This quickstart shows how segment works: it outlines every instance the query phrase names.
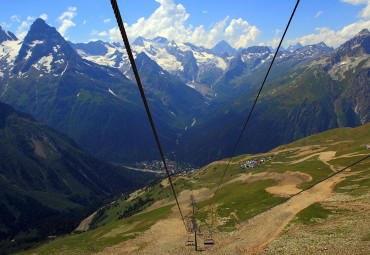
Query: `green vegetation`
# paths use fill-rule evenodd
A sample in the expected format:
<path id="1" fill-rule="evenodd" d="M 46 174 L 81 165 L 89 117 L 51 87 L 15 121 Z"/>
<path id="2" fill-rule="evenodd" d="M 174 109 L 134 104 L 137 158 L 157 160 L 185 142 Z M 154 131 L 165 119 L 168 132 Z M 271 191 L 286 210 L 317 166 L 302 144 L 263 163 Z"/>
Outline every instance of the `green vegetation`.
<path id="1" fill-rule="evenodd" d="M 113 198 L 114 195 L 133 190 L 148 181 L 152 176 L 147 174 L 139 174 L 120 167 L 116 167 L 98 160 L 85 152 L 69 137 L 53 129 L 38 122 L 28 115 L 17 111 L 5 104 L 0 102 L 0 248 L 8 252 L 13 252 L 20 249 L 29 247 L 51 236 L 72 232 L 83 218 L 94 211 L 104 200 Z"/>
<path id="2" fill-rule="evenodd" d="M 223 231 L 231 231 L 235 230 L 235 225 L 245 221 L 267 208 L 276 203 L 283 200 L 283 198 L 273 195 L 265 191 L 265 188 L 276 185 L 276 181 L 271 180 L 261 181 L 249 183 L 241 183 L 239 182 L 231 184 L 221 188 L 217 194 L 214 204 L 218 205 L 216 214 L 220 222 L 219 222 L 218 230 Z M 196 216 L 196 219 L 204 223 L 210 217 L 208 209 L 212 199 L 208 199 L 197 204 L 200 211 Z M 206 228 L 212 227 L 211 225 Z"/>
<path id="3" fill-rule="evenodd" d="M 325 219 L 331 214 L 333 214 L 331 210 L 327 209 L 324 208 L 321 204 L 322 203 L 315 203 L 299 212 L 295 217 L 293 221 L 293 223 L 299 223 L 307 225 L 308 224 L 316 223 L 318 218 L 319 219 Z"/>
<path id="4" fill-rule="evenodd" d="M 72 254 L 76 255 L 102 251 L 106 247 L 112 246 L 121 242 L 137 237 L 138 234 L 148 229 L 156 222 L 161 219 L 165 219 L 169 214 L 173 205 L 163 207 L 149 212 L 140 214 L 118 221 L 113 222 L 102 227 L 83 233 L 70 235 L 70 236 L 59 238 L 51 242 L 29 252 L 23 252 L 18 254 L 52 255 L 50 254 Z"/>

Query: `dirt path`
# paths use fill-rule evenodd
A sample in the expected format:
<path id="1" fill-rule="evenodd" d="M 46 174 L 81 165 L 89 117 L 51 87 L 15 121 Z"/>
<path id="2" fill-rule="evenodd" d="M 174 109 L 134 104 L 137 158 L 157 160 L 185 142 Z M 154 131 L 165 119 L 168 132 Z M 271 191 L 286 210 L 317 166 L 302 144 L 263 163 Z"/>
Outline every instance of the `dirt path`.
<path id="1" fill-rule="evenodd" d="M 151 173 L 162 174 L 166 172 L 160 170 L 144 169 L 131 167 L 127 166 L 122 166 L 124 167 L 131 170 L 145 172 L 149 172 Z"/>
<path id="2" fill-rule="evenodd" d="M 336 170 L 334 166 L 328 163 L 328 161 L 332 160 L 335 156 L 336 152 L 334 151 L 328 151 L 320 153 L 319 160 L 320 160 L 325 164 L 329 166 L 332 171 L 336 172 Z"/>
<path id="3" fill-rule="evenodd" d="M 169 186 L 169 180 L 166 178 L 161 181 L 161 186 L 162 184 L 163 188 L 165 188 Z"/>
<path id="4" fill-rule="evenodd" d="M 324 200 L 331 195 L 334 185 L 342 181 L 347 173 L 343 172 L 321 183 L 309 190 L 304 192 L 289 200 L 285 203 L 274 208 L 252 219 L 246 223 L 241 225 L 236 233 L 228 238 L 224 241 L 218 240 L 217 245 L 205 254 L 255 254 L 263 250 L 264 247 L 271 241 L 276 238 L 294 216 L 303 209 L 316 202 L 319 202 Z"/>
<path id="5" fill-rule="evenodd" d="M 291 162 L 290 165 L 300 163 L 309 159 L 316 156 L 320 156 L 319 157 L 318 159 L 322 161 L 325 164 L 329 166 L 331 170 L 335 172 L 336 170 L 334 166 L 327 162 L 331 160 L 336 158 L 335 157 L 336 152 L 334 151 L 324 151 L 326 152 L 321 152 L 315 153 L 305 157 Z"/>
<path id="6" fill-rule="evenodd" d="M 255 254 L 263 250 L 266 245 L 271 241 L 276 238 L 294 216 L 303 209 L 316 202 L 322 201 L 331 195 L 334 185 L 341 181 L 347 173 L 343 172 L 319 184 L 310 190 L 306 191 L 282 204 L 252 219 L 246 223 L 241 224 L 233 235 L 221 234 L 214 236 L 216 244 L 213 248 L 205 247 L 202 254 Z M 186 247 L 185 244 L 187 236 L 178 212 L 174 206 L 173 211 L 169 218 L 158 222 L 149 230 L 141 234 L 136 239 L 124 242 L 112 247 L 107 248 L 99 254 L 176 254 L 180 255 L 185 254 L 195 254 L 192 247 Z M 179 198 L 181 204 L 184 209 L 190 210 L 189 201 L 185 201 L 191 191 L 186 192 L 182 192 Z M 207 192 L 197 191 L 193 194 L 199 202 L 200 200 L 197 195 L 208 197 L 209 190 Z"/>
<path id="7" fill-rule="evenodd" d="M 98 212 L 95 212 L 83 220 L 75 230 L 76 231 L 86 231 L 88 230 L 90 225 L 93 218 L 96 214 Z"/>
<path id="8" fill-rule="evenodd" d="M 162 220 L 158 222 L 150 229 L 141 234 L 136 239 L 121 243 L 115 246 L 107 248 L 100 254 L 187 254 L 192 254 L 192 248 L 184 246 L 188 236 L 187 235 L 180 217 L 177 207 L 173 207 L 173 212 L 168 219 Z M 273 179 L 277 180 L 279 182 L 277 186 L 271 187 L 272 191 L 279 190 L 279 187 L 285 191 L 284 195 L 290 194 L 296 189 L 295 185 L 311 180 L 311 176 L 306 174 L 297 172 L 275 173 L 270 173 L 266 172 L 253 175 L 251 173 L 247 174 L 242 174 L 238 177 L 222 185 L 223 186 L 236 182 L 253 182 L 262 180 Z M 191 191 L 187 190 L 181 192 L 178 198 L 182 209 L 186 214 L 191 211 L 190 204 L 190 197 Z M 199 202 L 209 198 L 213 195 L 215 190 L 203 188 L 198 190 L 194 190 L 193 194 L 197 202 Z M 173 205 L 174 201 L 163 200 L 155 203 L 146 210 L 147 211 L 153 210 L 172 203 Z M 211 251 L 203 250 L 207 254 L 217 254 L 216 251 Z M 291 189 L 288 190 L 288 185 Z M 282 193 L 281 191 L 275 193 Z M 221 240 L 226 238 L 222 237 Z"/>
<path id="9" fill-rule="evenodd" d="M 201 247 L 203 250 L 202 254 L 256 254 L 262 251 L 267 244 L 277 237 L 295 215 L 305 208 L 316 202 L 320 202 L 331 196 L 333 187 L 347 176 L 349 172 L 343 172 L 294 197 L 286 202 L 267 211 L 238 226 L 236 232 L 231 235 L 227 233 L 220 233 L 214 236 L 216 245 L 212 247 Z M 187 235 L 179 214 L 175 206 L 173 212 L 167 219 L 159 221 L 150 229 L 139 235 L 136 239 L 120 243 L 120 244 L 105 249 L 101 254 L 175 254 L 179 255 L 186 254 L 196 254 L 191 247 L 186 247 L 185 243 L 187 239 Z M 234 182 L 250 182 L 271 179 L 278 180 L 278 185 L 265 189 L 269 192 L 281 196 L 288 196 L 301 190 L 296 188 L 296 185 L 312 180 L 311 176 L 306 174 L 297 172 L 275 173 L 266 172 L 257 174 L 241 174 L 236 178 L 222 185 L 224 186 Z M 314 156 L 319 155 L 319 159 L 332 168 L 328 162 L 335 157 L 335 151 L 315 153 L 297 161 L 301 162 Z M 198 202 L 211 197 L 215 190 L 203 188 L 192 192 Z M 186 214 L 190 209 L 189 201 L 190 191 L 182 191 L 179 196 L 179 201 Z M 174 201 L 161 200 L 155 203 L 147 210 L 152 210 L 168 204 L 173 204 Z"/>

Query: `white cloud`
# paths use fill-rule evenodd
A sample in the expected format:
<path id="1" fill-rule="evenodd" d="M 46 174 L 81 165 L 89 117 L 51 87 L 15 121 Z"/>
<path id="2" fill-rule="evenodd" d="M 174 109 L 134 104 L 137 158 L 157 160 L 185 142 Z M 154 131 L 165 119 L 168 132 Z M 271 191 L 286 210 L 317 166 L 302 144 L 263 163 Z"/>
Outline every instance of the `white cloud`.
<path id="1" fill-rule="evenodd" d="M 240 18 L 236 20 L 234 19 L 233 19 L 225 30 L 225 35 L 229 38 L 229 42 L 236 48 L 245 47 L 255 42 L 260 32 L 260 30 L 255 26 L 250 26 L 247 21 L 245 21 Z"/>
<path id="2" fill-rule="evenodd" d="M 8 24 L 4 22 L 3 23 L 2 21 L 1 26 L 3 29 L 7 29 L 11 27 L 11 24 Z"/>
<path id="3" fill-rule="evenodd" d="M 104 19 L 103 22 L 106 23 L 110 23 L 111 21 L 111 19 L 109 17 L 108 19 Z"/>
<path id="4" fill-rule="evenodd" d="M 75 22 L 74 24 L 71 20 L 66 20 L 68 19 L 64 20 L 63 20 L 61 25 L 58 29 L 58 32 L 63 36 L 65 36 L 66 33 L 69 28 L 75 26 Z"/>
<path id="5" fill-rule="evenodd" d="M 18 15 L 14 15 L 10 17 L 11 19 L 11 21 L 16 22 L 21 22 L 20 17 Z"/>
<path id="6" fill-rule="evenodd" d="M 42 14 L 38 17 L 46 21 L 48 19 L 48 15 L 46 14 Z"/>
<path id="7" fill-rule="evenodd" d="M 71 27 L 76 26 L 76 25 L 72 20 L 77 14 L 77 8 L 75 7 L 70 7 L 69 6 L 68 11 L 62 13 L 61 16 L 58 17 L 57 21 L 61 24 L 59 28 L 58 27 L 58 32 L 64 37 L 67 32 L 67 30 Z"/>
<path id="8" fill-rule="evenodd" d="M 60 17 L 59 15 L 58 19 L 61 23 L 64 19 L 71 20 L 75 17 L 77 13 L 76 14 L 77 8 L 75 7 L 70 7 L 69 6 L 68 11 L 64 12 Z"/>
<path id="9" fill-rule="evenodd" d="M 20 39 L 22 40 L 27 34 L 28 31 L 35 18 L 36 17 L 28 16 L 26 20 L 25 21 L 21 21 L 21 24 L 17 27 L 16 36 Z"/>
<path id="10" fill-rule="evenodd" d="M 208 10 L 203 10 L 202 13 L 207 14 L 208 12 Z"/>
<path id="11" fill-rule="evenodd" d="M 357 22 L 349 25 L 338 31 L 335 31 L 331 29 L 326 27 L 316 28 L 318 32 L 314 34 L 307 35 L 300 38 L 297 38 L 293 40 L 287 40 L 287 44 L 291 45 L 295 44 L 299 42 L 304 45 L 315 44 L 321 42 L 325 42 L 328 46 L 337 47 L 341 44 L 353 37 L 357 34 L 363 29 L 370 27 L 370 20 L 361 20 Z"/>
<path id="12" fill-rule="evenodd" d="M 370 0 L 342 0 L 340 1 L 345 2 L 354 5 L 366 5 L 365 8 L 362 9 L 358 15 L 358 16 L 363 18 L 370 19 Z"/>
<path id="13" fill-rule="evenodd" d="M 365 4 L 369 1 L 367 0 L 341 0 L 342 2 L 346 2 L 354 5 Z"/>
<path id="14" fill-rule="evenodd" d="M 266 45 L 270 46 L 275 49 L 277 48 L 280 42 L 281 38 L 274 38 L 274 39 L 268 42 L 267 43 Z M 260 45 L 264 45 L 263 43 Z"/>
<path id="15" fill-rule="evenodd" d="M 192 25 L 186 25 L 189 15 L 186 11 L 183 5 L 174 3 L 174 0 L 156 0 L 160 5 L 148 18 L 142 17 L 137 20 L 137 22 L 129 26 L 125 24 L 126 30 L 131 42 L 140 35 L 146 38 L 153 38 L 157 36 L 162 36 L 168 39 L 178 42 L 188 42 L 207 47 L 212 47 L 221 40 L 225 40 L 235 47 L 245 47 L 256 41 L 257 38 L 260 32 L 258 28 L 250 25 L 247 21 L 240 19 L 232 19 L 230 22 L 228 17 L 216 23 L 207 31 L 202 25 L 194 28 Z M 110 40 L 113 41 L 122 41 L 119 29 L 116 27 L 109 30 Z"/>
<path id="16" fill-rule="evenodd" d="M 97 35 L 103 37 L 107 36 L 109 34 L 105 31 L 99 32 L 96 30 L 91 30 L 93 31 L 89 34 L 93 35 Z"/>
<path id="17" fill-rule="evenodd" d="M 323 12 L 322 11 L 318 11 L 316 15 L 315 14 L 315 18 L 318 18 Z"/>
<path id="18" fill-rule="evenodd" d="M 87 22 L 85 19 L 82 24 L 83 25 L 85 25 Z"/>

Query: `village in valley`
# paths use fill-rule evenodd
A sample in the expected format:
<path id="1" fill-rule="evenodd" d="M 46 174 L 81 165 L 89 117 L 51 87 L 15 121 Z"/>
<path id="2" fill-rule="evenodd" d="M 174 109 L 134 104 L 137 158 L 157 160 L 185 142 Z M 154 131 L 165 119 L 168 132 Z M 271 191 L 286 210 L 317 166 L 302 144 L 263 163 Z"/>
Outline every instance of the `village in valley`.
<path id="1" fill-rule="evenodd" d="M 277 157 L 275 156 L 271 156 L 267 158 L 262 158 L 258 159 L 254 158 L 254 159 L 247 160 L 246 163 L 239 164 L 242 169 L 251 168 L 259 168 L 260 164 L 264 164 L 262 163 L 273 160 L 276 160 Z"/>

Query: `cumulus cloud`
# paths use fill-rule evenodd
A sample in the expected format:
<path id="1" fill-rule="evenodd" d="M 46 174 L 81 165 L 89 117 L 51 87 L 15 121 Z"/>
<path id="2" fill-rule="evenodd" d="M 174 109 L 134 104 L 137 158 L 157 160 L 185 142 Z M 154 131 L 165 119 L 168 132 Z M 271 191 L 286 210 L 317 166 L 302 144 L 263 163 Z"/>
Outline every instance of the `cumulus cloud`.
<path id="1" fill-rule="evenodd" d="M 361 20 L 357 22 L 344 27 L 343 29 L 336 31 L 326 27 L 316 28 L 317 33 L 308 35 L 292 40 L 287 40 L 287 44 L 293 45 L 299 42 L 304 45 L 315 44 L 321 42 L 325 42 L 328 46 L 337 47 L 341 44 L 353 37 L 363 29 L 370 27 L 370 20 Z"/>
<path id="2" fill-rule="evenodd" d="M 363 18 L 370 19 L 370 0 L 342 0 L 340 1 L 345 2 L 354 5 L 366 5 L 365 8 L 362 9 L 358 15 L 358 16 Z"/>
<path id="3" fill-rule="evenodd" d="M 48 19 L 48 15 L 46 14 L 42 14 L 38 17 L 46 21 Z"/>
<path id="4" fill-rule="evenodd" d="M 104 19 L 103 22 L 106 23 L 110 23 L 111 21 L 111 19 L 109 17 L 108 19 Z"/>
<path id="5" fill-rule="evenodd" d="M 61 24 L 59 28 L 58 27 L 58 31 L 63 37 L 67 32 L 67 30 L 71 27 L 76 26 L 74 22 L 72 20 L 77 14 L 77 8 L 75 7 L 70 7 L 69 6 L 68 11 L 62 13 L 61 16 L 58 17 L 57 21 Z"/>
<path id="6" fill-rule="evenodd" d="M 323 12 L 322 11 L 318 11 L 316 15 L 315 14 L 315 18 L 318 18 Z"/>
<path id="7" fill-rule="evenodd" d="M 260 30 L 255 26 L 250 25 L 247 21 L 240 19 L 232 19 L 231 21 L 229 17 L 215 23 L 208 31 L 201 25 L 197 27 L 186 25 L 189 15 L 186 11 L 184 6 L 180 4 L 175 4 L 173 0 L 156 0 L 160 5 L 148 18 L 142 17 L 137 20 L 137 22 L 129 26 L 124 24 L 131 42 L 140 35 L 146 38 L 153 38 L 157 36 L 162 36 L 168 39 L 178 42 L 189 42 L 198 45 L 204 46 L 209 48 L 212 47 L 221 40 L 224 40 L 228 42 L 236 48 L 249 46 L 255 42 L 260 32 Z M 122 41 L 119 29 L 116 27 L 109 30 L 110 40 L 113 41 Z"/>
<path id="8" fill-rule="evenodd" d="M 21 23 L 17 28 L 16 35 L 19 39 L 23 39 L 26 36 L 29 29 L 35 18 L 36 17 L 28 16 L 26 20 L 19 22 Z"/>
<path id="9" fill-rule="evenodd" d="M 77 8 L 75 7 L 70 7 L 69 6 L 68 11 L 62 13 L 61 16 L 58 17 L 58 20 L 62 22 L 62 21 L 66 19 L 71 20 L 77 15 Z"/>
<path id="10" fill-rule="evenodd" d="M 10 17 L 11 19 L 11 21 L 16 22 L 21 22 L 20 17 L 18 15 L 14 15 Z"/>
<path id="11" fill-rule="evenodd" d="M 276 48 L 277 48 L 280 42 L 281 38 L 276 38 L 272 39 L 273 40 L 267 42 L 267 45 L 270 46 L 275 49 Z M 264 45 L 263 43 L 259 45 Z"/>
<path id="12" fill-rule="evenodd" d="M 260 32 L 260 30 L 255 26 L 250 26 L 247 21 L 245 21 L 240 18 L 236 20 L 234 19 L 233 19 L 225 30 L 225 35 L 229 38 L 229 42 L 236 48 L 245 47 L 248 45 L 250 45 L 255 42 Z"/>

